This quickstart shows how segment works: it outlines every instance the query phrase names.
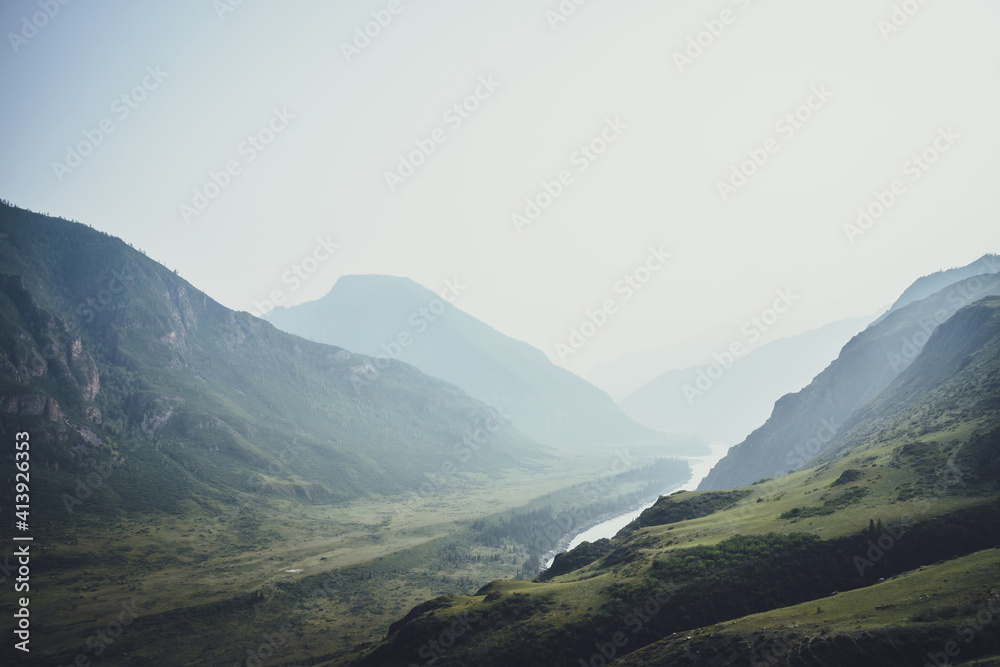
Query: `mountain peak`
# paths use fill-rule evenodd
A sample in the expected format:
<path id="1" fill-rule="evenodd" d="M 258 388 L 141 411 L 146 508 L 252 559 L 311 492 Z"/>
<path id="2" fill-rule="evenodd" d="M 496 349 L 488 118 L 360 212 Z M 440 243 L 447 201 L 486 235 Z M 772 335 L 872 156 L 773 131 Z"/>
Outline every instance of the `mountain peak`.
<path id="1" fill-rule="evenodd" d="M 464 287 L 454 280 L 444 281 L 438 294 L 407 278 L 381 275 L 347 275 L 340 278 L 329 293 L 319 300 L 275 311 L 270 320 L 285 331 L 364 354 L 389 357 L 413 364 L 428 374 L 446 380 L 509 415 L 516 427 L 543 444 L 569 446 L 629 442 L 662 442 L 670 437 L 642 426 L 624 414 L 605 392 L 552 363 L 541 350 L 505 335 L 455 306 Z"/>

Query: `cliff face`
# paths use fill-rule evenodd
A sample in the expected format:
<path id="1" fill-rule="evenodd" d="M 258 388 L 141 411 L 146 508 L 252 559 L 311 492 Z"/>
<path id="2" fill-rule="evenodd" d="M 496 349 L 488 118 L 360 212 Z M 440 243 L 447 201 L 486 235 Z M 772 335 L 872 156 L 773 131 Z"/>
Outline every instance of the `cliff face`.
<path id="1" fill-rule="evenodd" d="M 23 395 L 0 395 L 0 412 L 10 415 L 25 416 L 44 416 L 55 423 L 63 418 L 57 401 L 49 397 L 38 395 L 21 394 Z"/>
<path id="2" fill-rule="evenodd" d="M 77 327 L 67 320 L 44 309 L 25 286 L 21 275 L 0 275 L 0 296 L 3 304 L 0 313 L 0 413 L 17 416 L 45 416 L 49 421 L 61 424 L 66 421 L 59 401 L 54 396 L 82 411 L 90 421 L 100 421 L 100 411 L 94 403 L 100 391 L 100 377 L 94 357 L 85 349 Z"/>
<path id="3" fill-rule="evenodd" d="M 731 450 L 712 470 L 699 487 L 700 490 L 734 488 L 747 485 L 764 478 L 780 475 L 800 467 L 826 449 L 855 411 L 877 396 L 917 358 L 933 332 L 960 309 L 983 297 L 1000 294 L 1000 274 L 989 274 L 966 279 L 891 313 L 859 334 L 846 345 L 837 359 L 800 392 L 787 395 L 778 400 L 768 421 Z"/>

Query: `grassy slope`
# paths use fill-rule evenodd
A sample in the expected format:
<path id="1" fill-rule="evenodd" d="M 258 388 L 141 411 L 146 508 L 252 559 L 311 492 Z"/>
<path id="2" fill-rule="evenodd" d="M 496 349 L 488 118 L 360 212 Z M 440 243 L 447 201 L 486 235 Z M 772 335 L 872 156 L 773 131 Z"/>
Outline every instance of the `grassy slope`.
<path id="1" fill-rule="evenodd" d="M 514 576 L 526 557 L 522 544 L 483 548 L 469 534 L 472 519 L 538 502 L 571 502 L 557 491 L 595 480 L 613 466 L 613 452 L 561 452 L 537 446 L 508 426 L 491 435 L 480 451 L 465 460 L 452 445 L 481 425 L 485 406 L 461 391 L 395 362 L 355 392 L 351 371 L 368 358 L 292 337 L 248 315 L 227 310 L 166 269 L 115 239 L 74 224 L 0 205 L 0 275 L 0 394 L 53 397 L 62 416 L 0 414 L 0 436 L 11 442 L 14 430 L 32 433 L 32 523 L 38 557 L 33 563 L 32 613 L 38 618 L 37 658 L 68 661 L 133 598 L 145 608 L 136 622 L 98 657 L 103 664 L 181 664 L 224 664 L 246 658 L 245 648 L 259 646 L 261 637 L 291 621 L 294 639 L 281 648 L 283 659 L 333 654 L 382 635 L 392 620 L 421 600 L 447 592 L 468 591 L 491 579 Z M 302 606 L 317 586 L 333 580 L 335 588 L 311 610 Z M 612 493 L 634 492 L 636 482 L 613 484 Z M 647 464 L 651 454 L 634 452 L 633 467 Z M 4 477 L 12 475 L 12 452 L 4 456 Z M 5 585 L 0 600 L 11 605 L 13 592 Z M 101 389 L 94 396 L 86 389 L 97 377 Z M 83 431 L 88 429 L 101 443 L 86 442 Z M 96 488 L 79 490 L 90 475 Z M 5 494 L 0 513 L 14 506 Z M 427 487 L 427 472 L 442 480 Z"/>
<path id="2" fill-rule="evenodd" d="M 682 633 L 615 661 L 616 667 L 636 667 L 640 665 L 695 665 L 690 656 L 695 654 L 703 665 L 750 664 L 826 664 L 876 665 L 919 665 L 928 660 L 927 653 L 940 654 L 954 641 L 951 651 L 955 663 L 973 659 L 978 665 L 981 656 L 1000 656 L 1000 614 L 990 613 L 990 605 L 1000 610 L 1000 550 L 994 548 L 899 575 L 873 586 L 839 594 Z"/>
<path id="3" fill-rule="evenodd" d="M 963 356 L 954 374 L 914 395 L 903 405 L 871 415 L 878 427 L 865 432 L 866 439 L 821 465 L 745 488 L 747 495 L 729 508 L 705 516 L 623 532 L 613 542 L 615 550 L 591 564 L 543 583 L 494 583 L 477 597 L 446 599 L 440 607 L 401 626 L 361 664 L 389 667 L 417 662 L 421 652 L 456 613 L 468 610 L 485 619 L 503 615 L 508 606 L 523 613 L 477 633 L 468 633 L 436 663 L 446 665 L 480 661 L 486 665 L 576 665 L 590 659 L 598 643 L 635 626 L 629 611 L 646 604 L 663 607 L 616 653 L 620 655 L 679 632 L 829 595 L 830 588 L 854 589 L 940 559 L 953 558 L 1000 543 L 1000 505 L 995 476 L 983 475 L 983 462 L 995 457 L 998 412 L 994 409 L 998 369 L 997 338 L 990 338 Z M 867 559 L 869 522 L 876 520 L 906 530 L 892 547 L 859 574 L 857 557 Z M 669 503 L 711 506 L 711 501 L 691 503 L 707 493 L 679 493 L 662 500 L 647 516 L 670 516 Z M 1000 299 L 977 304 L 982 311 L 969 319 L 985 326 L 999 317 Z M 925 645 L 920 623 L 908 627 L 904 644 Z M 946 615 L 950 602 L 934 600 L 926 604 Z M 981 594 L 962 585 L 955 589 L 958 596 Z M 996 562 L 1000 553 L 992 550 L 981 557 Z M 956 332 L 945 326 L 938 335 L 945 337 Z M 927 635 L 937 642 L 937 629 Z M 900 382 L 915 382 L 911 374 Z"/>
<path id="4" fill-rule="evenodd" d="M 543 461 L 549 453 L 509 427 L 494 433 L 485 447 L 460 461 L 454 445 L 487 422 L 487 407 L 458 389 L 392 361 L 358 389 L 356 369 L 373 365 L 370 359 L 287 335 L 248 315 L 227 310 L 178 277 L 121 242 L 78 225 L 3 207 L 0 226 L 8 236 L 0 249 L 0 273 L 17 276 L 22 285 L 6 284 L 0 296 L 0 322 L 6 338 L 0 394 L 52 396 L 66 421 L 20 420 L 38 429 L 47 468 L 34 470 L 54 490 L 73 486 L 82 458 L 97 466 L 116 449 L 127 474 L 118 476 L 97 494 L 103 503 L 134 509 L 186 512 L 185 500 L 218 505 L 232 504 L 240 493 L 260 491 L 314 502 L 340 502 L 376 494 L 409 493 L 450 462 L 462 472 L 509 470 Z M 38 508 L 56 507 L 44 520 L 58 522 L 65 517 L 58 495 Z M 104 453 L 80 436 L 81 428 L 91 429 L 103 443 Z M 92 396 L 84 389 L 89 383 L 101 388 Z"/>
<path id="5" fill-rule="evenodd" d="M 497 475 L 474 492 L 462 490 L 408 503 L 392 500 L 358 500 L 347 504 L 306 506 L 286 498 L 221 515 L 194 509 L 179 516 L 164 514 L 125 515 L 108 524 L 103 518 L 81 514 L 72 530 L 37 544 L 43 555 L 34 564 L 39 589 L 32 601 L 34 614 L 47 620 L 38 631 L 45 641 L 38 654 L 68 661 L 84 646 L 88 637 L 114 619 L 123 602 L 135 599 L 146 609 L 136 623 L 100 657 L 103 665 L 152 664 L 170 654 L 170 664 L 229 664 L 261 641 L 260 637 L 290 620 L 294 627 L 294 639 L 281 649 L 283 661 L 344 653 L 358 645 L 378 639 L 409 607 L 441 594 L 474 590 L 485 581 L 516 575 L 525 555 L 514 544 L 492 549 L 474 543 L 468 527 L 474 518 L 521 507 L 530 499 L 553 504 L 560 488 L 592 481 L 609 467 L 610 457 L 570 458 L 533 476 Z M 240 524 L 252 520 L 259 522 L 253 534 L 268 536 L 264 541 L 237 541 Z M 262 591 L 267 601 L 250 606 L 250 595 Z M 316 589 L 325 586 L 329 597 L 315 598 Z M 464 557 L 450 561 L 453 546 Z"/>
<path id="6" fill-rule="evenodd" d="M 701 484 L 700 489 L 717 489 L 751 484 L 759 479 L 795 470 L 807 462 L 832 436 L 831 429 L 839 431 L 856 411 L 887 388 L 917 357 L 928 337 L 926 330 L 932 329 L 962 308 L 990 294 L 1000 294 L 1000 273 L 968 279 L 891 313 L 856 336 L 846 345 L 838 358 L 801 391 L 779 398 L 768 421 L 731 450 L 713 469 Z"/>
<path id="7" fill-rule="evenodd" d="M 997 506 L 997 494 L 922 496 L 899 501 L 897 488 L 921 482 L 922 474 L 905 464 L 895 467 L 891 445 L 883 445 L 818 469 L 811 469 L 749 488 L 750 495 L 734 507 L 723 512 L 670 525 L 643 528 L 618 542 L 619 550 L 628 554 L 632 560 L 608 567 L 603 560 L 545 583 L 513 582 L 492 584 L 480 597 L 451 599 L 446 607 L 424 619 L 417 637 L 430 637 L 456 613 L 469 608 L 484 617 L 515 593 L 544 602 L 543 610 L 527 618 L 471 636 L 457 649 L 442 657 L 442 664 L 461 664 L 448 659 L 486 659 L 485 664 L 509 664 L 511 658 L 502 652 L 510 647 L 531 647 L 517 655 L 518 664 L 576 665 L 579 658 L 590 659 L 593 642 L 580 644 L 590 636 L 611 636 L 619 629 L 630 630 L 618 602 L 625 596 L 639 605 L 656 597 L 655 586 L 632 595 L 632 589 L 659 580 L 653 563 L 684 557 L 691 547 L 716 545 L 738 534 L 746 536 L 805 532 L 821 536 L 825 542 L 858 535 L 873 517 L 888 523 L 910 522 L 950 514 L 961 509 Z M 855 487 L 867 490 L 866 496 L 830 514 L 801 519 L 780 519 L 781 515 L 797 508 L 818 507 Z M 391 648 L 361 664 L 404 665 L 419 661 L 413 651 L 425 642 L 401 642 L 398 636 L 386 645 Z M 833 489 L 829 487 L 846 469 L 861 469 L 867 474 L 857 482 Z M 532 650 L 566 641 L 554 654 Z M 657 638 L 643 635 L 632 639 L 632 648 Z M 498 590 L 503 596 L 499 601 L 487 602 L 487 594 Z M 525 653 L 544 655 L 544 659 L 524 661 Z M 773 579 L 776 573 L 764 570 L 756 576 Z M 575 625 L 582 630 L 578 636 L 564 632 Z M 671 500 L 679 501 L 696 494 L 672 495 Z M 672 631 L 691 629 L 680 621 Z M 1000 554 L 993 552 L 985 557 L 1000 561 Z M 856 553 L 865 555 L 862 539 Z M 809 562 L 797 565 L 809 569 Z M 852 566 L 847 555 L 846 568 Z M 901 543 L 906 548 L 905 534 Z"/>

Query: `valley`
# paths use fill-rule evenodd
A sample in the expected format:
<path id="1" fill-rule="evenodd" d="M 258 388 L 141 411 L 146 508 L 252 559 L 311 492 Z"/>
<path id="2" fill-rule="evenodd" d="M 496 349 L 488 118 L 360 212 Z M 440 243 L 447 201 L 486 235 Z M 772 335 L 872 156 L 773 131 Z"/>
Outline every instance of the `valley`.
<path id="1" fill-rule="evenodd" d="M 47 639 L 37 655 L 50 664 L 208 664 L 353 666 L 642 664 L 723 664 L 777 654 L 792 665 L 856 650 L 879 665 L 938 650 L 948 624 L 993 599 L 984 584 L 997 563 L 1000 307 L 995 274 L 963 272 L 957 284 L 898 305 L 847 343 L 839 357 L 798 394 L 779 398 L 768 421 L 736 448 L 692 432 L 659 432 L 634 422 L 600 390 L 550 364 L 539 354 L 453 309 L 413 352 L 427 372 L 389 356 L 375 357 L 285 333 L 245 313 L 228 310 L 140 253 L 76 224 L 4 206 L 0 260 L 11 271 L 0 279 L 0 332 L 4 346 L 0 433 L 31 432 L 34 511 L 32 626 Z M 428 294 L 405 282 L 376 280 L 379 290 L 400 290 L 403 315 Z M 990 633 L 977 633 L 962 654 L 976 659 L 1000 652 Z M 397 323 L 356 311 L 374 341 Z M 369 297 L 341 293 L 335 322 Z M 558 398 L 543 401 L 517 393 L 519 383 Z M 893 362 L 900 340 L 915 346 L 904 365 Z M 117 288 L 99 309 L 84 306 L 111 284 Z M 452 374 L 479 398 L 428 373 Z M 439 363 L 444 349 L 458 352 L 463 364 Z M 808 607 L 821 619 L 792 622 Z M 879 654 L 886 642 L 899 647 L 895 658 Z M 89 261 L 72 260 L 77 247 L 88 247 Z M 720 488 L 720 474 L 736 475 L 738 483 Z M 862 374 L 872 382 L 861 395 L 855 391 Z M 803 431 L 820 414 L 821 431 Z"/>
<path id="2" fill-rule="evenodd" d="M 305 2 L 4 0 L 0 16 L 11 50 L 0 61 L 5 123 L 0 128 L 0 477 L 0 667 L 1000 667 L 1000 227 L 997 223 L 1000 7 L 995 0 L 794 2 L 588 2 L 576 0 Z"/>
<path id="3" fill-rule="evenodd" d="M 939 650 L 946 633 L 954 630 L 946 619 L 969 615 L 993 599 L 1000 530 L 996 393 L 1000 379 L 1000 298 L 992 296 L 957 314 L 930 337 L 923 354 L 804 469 L 731 491 L 679 492 L 663 497 L 611 539 L 578 545 L 532 582 L 495 582 L 471 596 L 439 598 L 435 604 L 414 610 L 360 665 L 409 665 L 420 640 L 456 614 L 509 617 L 503 628 L 465 638 L 440 661 L 446 665 L 474 661 L 523 665 L 622 664 L 734 664 L 780 653 L 787 664 L 813 664 L 814 656 L 833 655 L 859 665 L 907 665 Z M 923 587 L 949 583 L 948 592 L 897 602 L 903 589 L 887 583 L 910 572 Z M 719 628 L 754 626 L 737 619 L 786 608 L 783 625 L 758 625 L 759 631 L 722 634 Z M 968 659 L 1000 655 L 996 633 L 980 633 L 977 644 L 964 650 Z M 832 597 L 837 603 L 830 623 L 788 623 L 808 603 L 821 616 Z M 931 565 L 958 578 L 929 579 L 921 573 Z M 886 596 L 861 593 L 871 587 L 886 586 Z M 877 613 L 901 605 L 905 612 Z M 695 628 L 705 628 L 695 644 Z M 930 373 L 936 381 L 920 381 Z"/>
<path id="4" fill-rule="evenodd" d="M 621 455 L 568 456 L 552 468 L 527 476 L 473 479 L 458 489 L 423 499 L 417 497 L 356 501 L 341 505 L 311 506 L 288 500 L 249 505 L 221 513 L 187 511 L 181 517 L 163 514 L 119 518 L 109 526 L 104 518 L 80 512 L 73 529 L 43 534 L 36 543 L 43 556 L 36 567 L 43 592 L 37 599 L 35 613 L 62 619 L 60 630 L 48 638 L 52 654 L 68 661 L 83 646 L 96 621 L 113 616 L 125 601 L 143 608 L 132 630 L 104 652 L 106 664 L 128 664 L 128 660 L 161 655 L 168 645 L 159 639 L 164 629 L 184 627 L 209 613 L 220 634 L 218 660 L 237 660 L 233 638 L 250 645 L 257 625 L 277 624 L 285 616 L 294 623 L 296 644 L 322 643 L 329 653 L 341 653 L 379 638 L 397 618 L 424 599 L 448 592 L 471 592 L 491 580 L 518 577 L 530 552 L 512 541 L 493 547 L 478 542 L 469 527 L 475 519 L 542 506 L 562 510 L 587 497 L 583 490 L 617 469 Z M 606 492 L 630 494 L 643 486 L 633 483 L 610 483 Z M 314 609 L 309 597 L 318 585 L 325 594 Z M 288 658 L 311 655 L 302 647 L 285 651 Z M 634 456 L 629 462 L 639 468 L 650 459 Z M 264 600 L 251 606 L 252 596 L 259 593 Z M 186 654 L 181 647 L 173 648 L 178 660 Z M 250 608 L 254 621 L 245 626 Z"/>
<path id="5" fill-rule="evenodd" d="M 565 551 L 571 550 L 583 542 L 587 541 L 591 542 L 612 537 L 633 520 L 638 517 L 650 503 L 645 503 L 637 509 L 631 509 L 627 512 L 607 519 L 577 534 L 568 535 L 561 540 L 558 548 L 545 554 L 544 561 L 546 568 L 550 567 L 556 554 Z M 704 457 L 683 457 L 691 467 L 691 475 L 690 479 L 677 486 L 665 490 L 662 496 L 682 488 L 692 489 L 696 488 L 712 468 L 726 453 L 731 446 L 723 443 L 710 443 L 711 455 Z"/>

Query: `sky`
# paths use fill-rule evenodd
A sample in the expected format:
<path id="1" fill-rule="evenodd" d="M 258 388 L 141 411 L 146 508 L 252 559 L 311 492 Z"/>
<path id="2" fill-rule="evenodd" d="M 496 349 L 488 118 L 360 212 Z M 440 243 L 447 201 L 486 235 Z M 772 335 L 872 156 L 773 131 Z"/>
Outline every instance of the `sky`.
<path id="1" fill-rule="evenodd" d="M 579 374 L 636 350 L 655 349 L 723 325 L 735 331 L 785 298 L 767 337 L 793 335 L 835 320 L 872 314 L 893 301 L 915 278 L 1000 251 L 996 198 L 1000 150 L 1000 5 L 992 0 L 794 2 L 775 0 L 640 0 L 370 1 L 177 0 L 167 3 L 114 0 L 6 0 L 0 8 L 0 76 L 4 91 L 0 132 L 0 196 L 19 206 L 79 221 L 123 238 L 230 308 L 260 313 L 273 297 L 285 306 L 322 297 L 343 274 L 385 274 L 408 277 L 436 292 L 458 283 L 455 305 Z M 566 355 L 573 328 L 590 334 Z"/>

